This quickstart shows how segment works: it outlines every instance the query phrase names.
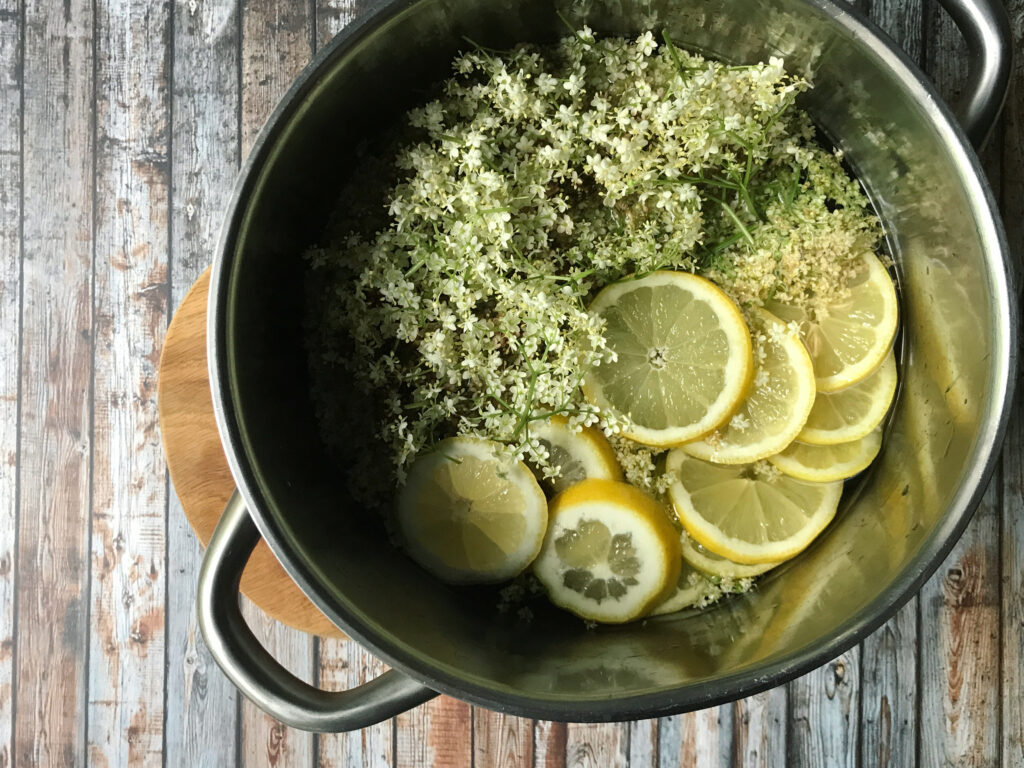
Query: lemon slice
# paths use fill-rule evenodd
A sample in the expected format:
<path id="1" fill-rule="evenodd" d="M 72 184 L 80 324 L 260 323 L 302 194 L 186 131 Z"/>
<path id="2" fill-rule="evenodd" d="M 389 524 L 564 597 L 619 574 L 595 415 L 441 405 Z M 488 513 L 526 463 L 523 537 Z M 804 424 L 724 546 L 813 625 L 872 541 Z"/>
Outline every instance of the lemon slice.
<path id="1" fill-rule="evenodd" d="M 409 554 L 428 571 L 449 583 L 488 583 L 506 580 L 523 571 L 535 558 L 541 547 L 547 523 L 547 504 L 545 496 L 529 468 L 521 462 L 510 463 L 500 458 L 501 444 L 472 437 L 457 437 L 442 441 L 435 450 L 416 460 L 399 495 L 397 520 L 402 539 Z"/>
<path id="2" fill-rule="evenodd" d="M 894 285 L 885 267 L 875 255 L 868 253 L 863 256 L 859 269 L 850 282 L 848 296 L 833 303 L 813 318 L 800 308 L 772 301 L 765 304 L 768 309 L 783 320 L 799 324 L 802 337 L 813 361 L 818 392 L 832 392 L 859 382 L 875 371 L 882 363 L 892 344 L 898 324 L 898 304 Z"/>
<path id="3" fill-rule="evenodd" d="M 531 435 L 537 438 L 548 451 L 550 467 L 559 469 L 559 475 L 549 478 L 541 478 L 541 483 L 556 494 L 587 478 L 595 478 L 611 480 L 622 480 L 622 473 L 611 445 L 600 430 L 589 427 L 574 431 L 565 417 L 555 416 L 546 421 L 532 424 L 530 428 Z"/>
<path id="4" fill-rule="evenodd" d="M 825 446 L 811 445 L 799 442 L 795 442 L 778 454 L 769 458 L 770 462 L 783 473 L 797 479 L 810 482 L 824 483 L 842 480 L 853 476 L 867 468 L 877 455 L 880 449 L 882 440 L 882 432 L 879 427 L 864 437 L 851 442 Z"/>
<path id="5" fill-rule="evenodd" d="M 815 445 L 832 445 L 859 440 L 874 430 L 884 419 L 895 394 L 897 383 L 897 371 L 894 351 L 890 351 L 880 368 L 862 381 L 842 390 L 832 393 L 818 393 L 807 421 L 797 438 L 800 442 Z"/>
<path id="6" fill-rule="evenodd" d="M 584 380 L 584 395 L 603 410 L 623 417 L 628 423 L 621 433 L 636 441 L 655 447 L 666 447 L 702 437 L 727 420 L 746 393 L 752 372 L 751 337 L 742 316 L 734 302 L 708 280 L 688 273 L 660 271 L 639 279 L 627 280 L 607 286 L 591 304 L 590 311 L 604 319 L 606 344 L 617 356 L 617 361 L 593 367 Z"/>
<path id="7" fill-rule="evenodd" d="M 764 563 L 753 565 L 739 564 L 715 554 L 698 543 L 683 531 L 680 539 L 683 561 L 693 568 L 707 575 L 722 578 L 737 579 L 752 578 L 762 574 L 782 563 L 776 562 Z"/>
<path id="8" fill-rule="evenodd" d="M 628 484 L 600 479 L 587 479 L 571 487 L 552 501 L 549 510 L 550 522 L 540 554 L 534 564 L 534 572 L 555 604 L 585 619 L 608 623 L 621 623 L 640 617 L 653 605 L 666 597 L 675 586 L 681 563 L 678 537 L 666 511 L 650 496 Z"/>
<path id="9" fill-rule="evenodd" d="M 728 423 L 701 440 L 681 446 L 688 454 L 712 462 L 728 464 L 749 463 L 777 453 L 791 443 L 801 431 L 815 401 L 815 377 L 811 359 L 797 332 L 765 310 L 753 309 L 751 315 L 751 328 L 754 339 L 754 376 L 752 388 Z"/>
<path id="10" fill-rule="evenodd" d="M 723 591 L 700 572 L 692 567 L 684 560 L 681 564 L 680 572 L 677 578 L 676 584 L 669 597 L 660 602 L 649 611 L 648 616 L 658 616 L 677 612 L 692 606 L 705 607 L 721 598 Z"/>
<path id="11" fill-rule="evenodd" d="M 774 563 L 790 558 L 804 549 L 834 517 L 842 490 L 842 482 L 825 484 L 807 483 L 782 475 L 765 462 L 743 465 L 718 465 L 691 457 L 677 448 L 669 454 L 665 469 L 671 480 L 669 494 L 679 520 L 689 535 L 708 550 L 737 563 L 750 565 Z"/>

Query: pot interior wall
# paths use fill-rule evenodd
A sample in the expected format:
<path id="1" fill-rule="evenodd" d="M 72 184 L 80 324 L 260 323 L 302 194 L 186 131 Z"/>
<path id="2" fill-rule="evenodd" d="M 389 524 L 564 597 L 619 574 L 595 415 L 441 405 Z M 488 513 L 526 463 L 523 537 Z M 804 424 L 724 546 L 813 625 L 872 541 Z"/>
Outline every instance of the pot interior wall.
<path id="1" fill-rule="evenodd" d="M 228 380 L 252 482 L 264 499 L 264 522 L 304 568 L 331 611 L 354 620 L 358 635 L 382 637 L 379 647 L 415 668 L 492 691 L 571 703 L 580 717 L 590 702 L 690 687 L 682 700 L 693 705 L 716 690 L 696 682 L 740 678 L 767 664 L 795 659 L 809 646 L 882 612 L 883 591 L 900 579 L 906 587 L 924 566 L 919 554 L 955 529 L 963 517 L 963 490 L 974 482 L 966 471 L 982 425 L 989 417 L 992 362 L 999 333 L 991 302 L 996 286 L 978 234 L 989 211 L 963 183 L 970 175 L 892 70 L 888 61 L 802 0 L 675 0 L 660 2 L 561 3 L 560 11 L 573 21 L 584 18 L 601 34 L 631 34 L 666 27 L 675 42 L 743 63 L 783 55 L 790 70 L 807 76 L 815 86 L 804 104 L 857 170 L 885 220 L 901 283 L 903 319 L 901 389 L 881 457 L 859 488 L 848 488 L 838 519 L 807 553 L 762 580 L 756 591 L 702 613 L 664 617 L 629 626 L 588 629 L 570 616 L 541 608 L 527 625 L 498 612 L 495 592 L 452 589 L 429 577 L 388 543 L 381 525 L 351 502 L 340 471 L 325 458 L 310 402 L 302 337 L 304 249 L 317 241 L 359 145 L 424 98 L 429 85 L 447 74 L 447 62 L 469 39 L 501 49 L 520 41 L 548 42 L 567 32 L 550 0 L 422 0 L 333 52 L 284 129 L 270 137 L 236 235 L 228 300 Z"/>

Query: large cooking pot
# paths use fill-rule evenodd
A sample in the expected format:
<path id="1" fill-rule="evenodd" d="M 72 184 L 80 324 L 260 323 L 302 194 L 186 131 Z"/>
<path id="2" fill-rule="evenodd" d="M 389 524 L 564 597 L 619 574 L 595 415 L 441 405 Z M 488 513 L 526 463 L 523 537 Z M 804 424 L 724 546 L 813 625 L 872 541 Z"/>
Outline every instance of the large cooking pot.
<path id="1" fill-rule="evenodd" d="M 208 327 L 210 373 L 220 432 L 238 488 L 206 551 L 199 584 L 198 617 L 211 654 L 241 691 L 267 712 L 292 726 L 322 731 L 354 729 L 391 716 L 442 692 L 498 711 L 552 720 L 599 721 L 655 717 L 726 702 L 782 683 L 839 655 L 884 622 L 923 584 L 960 536 L 988 481 L 1003 436 L 1016 369 L 1017 315 L 1011 260 L 991 192 L 973 150 L 995 121 L 1007 88 L 1011 54 L 1009 24 L 998 0 L 945 0 L 972 49 L 972 63 L 961 127 L 922 74 L 889 39 L 850 7 L 819 0 L 392 0 L 380 3 L 336 38 L 302 74 L 265 126 L 239 178 L 214 264 Z M 494 591 L 457 589 L 435 580 L 389 543 L 382 525 L 353 503 L 321 443 L 308 391 L 301 323 L 304 313 L 304 249 L 319 238 L 359 146 L 423 99 L 467 39 L 502 49 L 521 41 L 550 42 L 567 33 L 560 15 L 605 34 L 628 35 L 665 27 L 674 41 L 723 59 L 750 63 L 778 55 L 815 85 L 802 103 L 862 180 L 884 222 L 899 278 L 902 302 L 901 387 L 881 455 L 868 475 L 845 494 L 837 519 L 803 555 L 764 578 L 756 590 L 707 610 L 594 629 L 551 607 L 525 625 L 499 612 Z M 338 626 L 394 668 L 371 683 L 340 694 L 319 691 L 287 673 L 258 643 L 239 614 L 238 585 L 245 561 L 261 535 L 310 599 Z"/>

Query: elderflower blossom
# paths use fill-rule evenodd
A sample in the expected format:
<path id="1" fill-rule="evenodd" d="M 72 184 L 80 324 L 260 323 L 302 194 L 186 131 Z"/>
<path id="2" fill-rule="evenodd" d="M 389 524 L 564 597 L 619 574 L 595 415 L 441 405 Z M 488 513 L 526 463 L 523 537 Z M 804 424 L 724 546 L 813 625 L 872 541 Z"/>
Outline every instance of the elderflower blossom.
<path id="1" fill-rule="evenodd" d="M 628 482 L 660 494 L 668 488 L 655 451 L 619 437 L 624 424 L 585 401 L 580 388 L 586 370 L 615 359 L 605 342 L 602 321 L 585 310 L 599 288 L 628 275 L 666 269 L 700 272 L 715 280 L 739 303 L 751 306 L 772 298 L 813 306 L 841 294 L 858 255 L 873 248 L 879 234 L 860 188 L 844 173 L 839 157 L 814 144 L 811 122 L 794 104 L 809 84 L 786 74 L 781 59 L 749 66 L 727 66 L 657 41 L 649 31 L 635 40 L 599 39 L 585 28 L 548 48 L 522 46 L 501 55 L 475 49 L 457 57 L 437 99 L 408 112 L 408 134 L 381 155 L 395 156 L 389 174 L 367 173 L 380 184 L 384 220 L 340 212 L 327 244 L 306 254 L 311 270 L 310 348 L 314 389 L 327 441 L 345 460 L 358 487 L 403 480 L 407 466 L 422 452 L 450 434 L 478 435 L 506 444 L 510 455 L 549 470 L 547 450 L 531 434 L 531 424 L 561 413 L 574 427 L 596 426 L 609 435 Z M 373 188 L 353 181 L 350 198 L 373 197 Z M 373 463 L 382 455 L 393 471 L 385 478 Z M 358 442 L 367 434 L 378 436 L 376 453 Z"/>

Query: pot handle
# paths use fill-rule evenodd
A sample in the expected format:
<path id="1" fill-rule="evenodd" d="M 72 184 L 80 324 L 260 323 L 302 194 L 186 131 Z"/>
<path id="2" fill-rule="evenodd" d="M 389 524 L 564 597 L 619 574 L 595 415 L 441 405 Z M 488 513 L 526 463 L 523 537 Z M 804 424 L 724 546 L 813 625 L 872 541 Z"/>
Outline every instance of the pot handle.
<path id="1" fill-rule="evenodd" d="M 236 490 L 228 503 L 210 541 L 200 570 L 197 599 L 198 623 L 212 656 L 234 685 L 260 708 L 285 724 L 308 731 L 335 732 L 359 729 L 380 722 L 425 702 L 438 694 L 396 670 L 389 670 L 374 680 L 348 691 L 330 692 L 318 689 L 293 676 L 262 647 L 242 617 L 239 602 L 241 574 L 261 536 Z"/>
<path id="2" fill-rule="evenodd" d="M 1007 12 L 1001 0 L 939 0 L 958 28 L 967 43 L 969 55 L 969 68 L 968 81 L 964 89 L 965 96 L 958 110 L 961 123 L 969 139 L 976 149 L 980 149 L 986 142 L 1006 99 L 1012 71 L 1013 55 L 1013 37 Z"/>

